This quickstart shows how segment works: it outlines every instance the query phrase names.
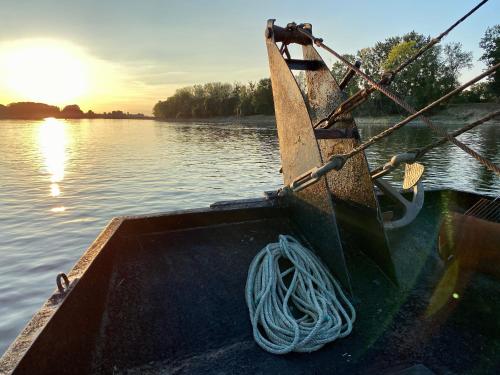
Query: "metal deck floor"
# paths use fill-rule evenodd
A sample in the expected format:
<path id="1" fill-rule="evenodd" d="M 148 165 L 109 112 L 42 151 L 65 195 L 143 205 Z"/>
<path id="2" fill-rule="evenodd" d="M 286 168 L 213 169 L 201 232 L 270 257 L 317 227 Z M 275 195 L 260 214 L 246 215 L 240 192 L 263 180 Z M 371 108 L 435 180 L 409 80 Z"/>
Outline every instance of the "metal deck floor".
<path id="1" fill-rule="evenodd" d="M 457 293 L 459 299 L 431 297 L 446 271 L 436 252 L 436 242 L 443 202 L 437 195 L 429 194 L 424 210 L 413 225 L 390 236 L 401 288 L 397 290 L 362 253 L 350 254 L 348 262 L 352 275 L 355 305 L 358 317 L 351 335 L 314 353 L 277 356 L 266 353 L 254 343 L 244 293 L 248 267 L 255 254 L 269 242 L 275 242 L 280 233 L 296 235 L 289 220 L 282 217 L 167 232 L 137 235 L 125 238 L 124 249 L 115 256 L 107 304 L 93 358 L 92 371 L 111 373 L 179 374 L 206 373 L 248 374 L 263 373 L 291 374 L 350 373 L 376 374 L 395 371 L 420 363 L 437 373 L 489 373 L 499 368 L 500 336 L 500 285 L 496 280 L 484 275 L 459 274 L 450 289 Z"/>

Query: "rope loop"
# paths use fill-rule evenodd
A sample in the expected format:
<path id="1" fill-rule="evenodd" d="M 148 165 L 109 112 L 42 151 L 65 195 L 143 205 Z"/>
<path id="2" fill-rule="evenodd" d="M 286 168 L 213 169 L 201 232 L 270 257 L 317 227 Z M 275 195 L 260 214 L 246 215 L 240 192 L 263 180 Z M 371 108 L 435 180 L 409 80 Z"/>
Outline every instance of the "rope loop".
<path id="1" fill-rule="evenodd" d="M 246 286 L 246 301 L 248 306 L 255 341 L 263 349 L 274 354 L 283 354 L 291 352 L 312 352 L 337 339 L 345 337 L 351 333 L 356 316 L 355 309 L 345 295 L 340 286 L 317 256 L 310 250 L 304 247 L 294 238 L 288 235 L 279 235 L 279 243 L 270 243 L 256 255 L 250 266 Z"/>

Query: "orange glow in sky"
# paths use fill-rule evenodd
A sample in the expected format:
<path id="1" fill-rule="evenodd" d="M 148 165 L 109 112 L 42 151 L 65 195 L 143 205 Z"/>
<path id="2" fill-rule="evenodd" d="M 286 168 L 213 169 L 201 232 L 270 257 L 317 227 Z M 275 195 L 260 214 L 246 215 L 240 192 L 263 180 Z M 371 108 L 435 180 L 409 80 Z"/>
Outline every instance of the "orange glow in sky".
<path id="1" fill-rule="evenodd" d="M 322 38 L 338 52 L 353 54 L 363 48 L 371 47 L 378 41 L 414 30 L 427 36 L 436 36 L 480 1 L 422 0 L 417 8 L 412 1 L 386 1 L 381 3 L 390 4 L 391 12 L 377 1 L 362 0 L 354 6 L 349 2 L 320 0 L 311 8 L 308 3 L 295 0 L 289 7 L 283 8 L 283 3 L 259 0 L 251 1 L 215 1 L 206 6 L 188 1 L 144 1 L 122 0 L 118 2 L 97 0 L 75 0 L 71 1 L 45 0 L 29 1 L 2 1 L 1 8 L 0 59 L 0 104 L 24 101 L 37 101 L 61 107 L 77 103 L 84 111 L 107 112 L 114 110 L 151 114 L 153 106 L 160 100 L 164 100 L 182 87 L 211 82 L 246 83 L 270 76 L 263 34 L 267 18 L 276 17 L 278 26 L 291 22 L 310 22 L 314 25 L 315 35 Z M 478 45 L 487 27 L 497 24 L 500 11 L 500 1 L 490 1 L 447 36 L 443 43 L 461 42 L 464 50 L 473 52 L 473 69 L 461 71 L 460 81 L 465 82 L 481 72 L 486 67 L 479 59 L 483 52 Z M 320 50 L 328 67 L 337 60 Z"/>
<path id="2" fill-rule="evenodd" d="M 25 101 L 38 102 L 59 106 L 62 110 L 65 105 L 78 104 L 84 110 L 105 111 L 118 110 L 150 112 L 153 104 L 160 98 L 173 91 L 160 86 L 154 92 L 135 77 L 136 72 L 128 66 L 97 58 L 88 53 L 86 49 L 66 41 L 53 39 L 34 38 L 9 41 L 0 44 L 0 104 Z"/>
<path id="3" fill-rule="evenodd" d="M 84 56 L 76 50 L 66 44 L 49 41 L 35 41 L 16 43 L 0 51 L 0 63 L 5 87 L 13 97 L 17 97 L 22 100 L 57 104 L 62 103 L 68 104 L 76 102 L 88 93 L 89 87 L 89 72 L 90 68 Z"/>

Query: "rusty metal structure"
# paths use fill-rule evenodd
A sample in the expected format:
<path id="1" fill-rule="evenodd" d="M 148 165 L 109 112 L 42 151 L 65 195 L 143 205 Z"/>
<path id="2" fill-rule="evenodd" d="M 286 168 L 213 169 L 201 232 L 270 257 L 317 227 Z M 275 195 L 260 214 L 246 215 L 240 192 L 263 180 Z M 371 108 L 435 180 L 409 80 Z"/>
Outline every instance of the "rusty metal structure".
<path id="1" fill-rule="evenodd" d="M 269 60 L 284 182 L 286 186 L 292 184 L 295 178 L 322 164 L 333 155 L 347 153 L 360 144 L 360 136 L 355 122 L 350 113 L 344 114 L 333 129 L 315 129 L 313 125 L 341 104 L 346 97 L 310 39 L 299 32 L 295 24 L 289 24 L 285 29 L 274 24 L 274 20 L 269 20 L 266 29 L 266 42 Z M 395 283 L 396 277 L 384 229 L 382 216 L 375 194 L 374 187 L 364 152 L 360 153 L 347 161 L 339 171 L 332 170 L 315 183 L 297 192 L 288 192 L 285 196 L 290 202 L 295 220 L 306 235 L 308 240 L 347 289 L 351 290 L 347 254 L 361 248 Z M 302 46 L 302 59 L 292 59 L 288 47 L 292 43 Z M 305 71 L 306 92 L 302 92 L 294 75 L 295 70 Z M 353 75 L 352 71 L 348 71 L 342 85 Z M 305 23 L 303 30 L 311 32 L 312 26 Z"/>
<path id="2" fill-rule="evenodd" d="M 488 1 L 483 0 L 443 32 L 423 46 L 393 71 L 384 72 L 379 83 L 360 69 L 361 62 L 351 63 L 313 34 L 311 23 L 290 23 L 283 27 L 277 26 L 274 19 L 268 20 L 265 34 L 269 60 L 285 188 L 280 192 L 293 210 L 293 217 L 304 232 L 308 240 L 347 289 L 351 291 L 348 261 L 350 254 L 360 249 L 379 266 L 392 281 L 397 284 L 396 277 L 385 231 L 400 228 L 411 223 L 423 207 L 424 197 L 422 178 L 425 168 L 417 162 L 426 152 L 447 142 L 454 144 L 493 172 L 500 175 L 500 167 L 455 137 L 497 116 L 500 112 L 496 111 L 450 134 L 426 117 L 425 113 L 500 68 L 499 63 L 417 111 L 388 87 L 400 72 L 434 46 L 453 29 Z M 393 157 L 387 164 L 370 171 L 364 153 L 369 146 L 390 135 L 418 117 L 442 139 L 417 150 L 406 151 Z M 366 141 L 362 142 L 351 111 L 366 100 L 373 91 L 378 91 L 408 112 L 409 116 Z M 346 66 L 347 71 L 340 83 L 336 81 L 315 47 L 321 48 L 332 54 Z M 403 190 L 413 190 L 413 198 L 409 200 L 382 178 L 402 164 L 406 165 Z M 394 212 L 381 213 L 373 185 L 399 205 L 400 217 L 394 219 Z M 370 86 L 347 98 L 343 90 L 356 74 Z M 292 58 L 289 47 L 293 44 L 302 47 L 302 58 Z M 301 88 L 294 73 L 297 69 L 305 72 L 305 87 Z"/>

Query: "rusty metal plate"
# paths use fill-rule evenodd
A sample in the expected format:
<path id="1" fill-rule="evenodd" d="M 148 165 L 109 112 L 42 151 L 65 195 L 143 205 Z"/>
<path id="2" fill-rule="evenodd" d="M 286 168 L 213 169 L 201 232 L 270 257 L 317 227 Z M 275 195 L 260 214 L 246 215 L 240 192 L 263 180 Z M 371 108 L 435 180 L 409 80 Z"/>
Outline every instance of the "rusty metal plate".
<path id="1" fill-rule="evenodd" d="M 286 62 L 280 53 L 278 48 L 271 38 L 266 38 L 274 100 L 275 110 L 284 180 L 285 185 L 291 183 L 293 179 L 314 167 L 321 165 L 323 161 L 320 153 L 304 98 L 296 81 Z M 297 224 L 308 241 L 346 289 L 351 291 L 350 280 L 337 227 L 333 206 L 326 179 L 322 178 L 318 183 L 288 197 L 292 210 L 293 219 Z"/>
<path id="2" fill-rule="evenodd" d="M 330 171 L 327 175 L 327 186 L 333 197 L 334 206 L 337 214 L 337 220 L 340 226 L 342 242 L 346 253 L 360 247 L 384 272 L 392 281 L 397 282 L 394 266 L 383 226 L 383 222 L 374 190 L 366 157 L 363 152 L 350 159 L 340 171 Z M 306 77 L 308 100 L 308 109 L 311 118 L 314 124 L 327 116 L 346 98 L 329 69 L 325 65 L 321 69 L 306 72 Z M 360 143 L 359 139 L 352 138 L 348 139 L 319 139 L 318 142 L 322 159 L 325 160 L 334 154 L 341 154 L 350 151 Z M 334 127 L 357 134 L 357 126 L 349 112 L 340 117 Z M 312 45 L 302 46 L 304 60 L 323 61 L 320 55 Z M 337 212 L 337 206 L 343 213 Z"/>

